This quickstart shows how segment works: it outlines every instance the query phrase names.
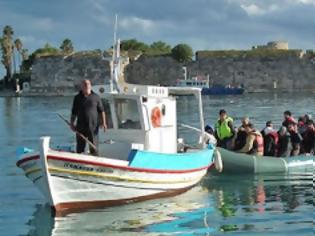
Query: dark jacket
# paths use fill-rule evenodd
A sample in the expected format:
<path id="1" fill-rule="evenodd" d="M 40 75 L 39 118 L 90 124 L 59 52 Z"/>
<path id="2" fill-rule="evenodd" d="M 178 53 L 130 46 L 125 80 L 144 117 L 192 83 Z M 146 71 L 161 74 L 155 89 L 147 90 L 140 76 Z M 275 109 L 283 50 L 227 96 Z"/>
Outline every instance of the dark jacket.
<path id="1" fill-rule="evenodd" d="M 291 138 L 289 133 L 287 131 L 286 134 L 282 136 L 278 134 L 279 139 L 278 144 L 278 152 L 277 156 L 280 157 L 286 157 L 290 156 L 291 151 L 292 149 L 291 142 Z"/>
<path id="2" fill-rule="evenodd" d="M 303 136 L 302 147 L 303 153 L 315 153 L 315 131 L 313 130 L 309 130 L 305 131 Z"/>
<path id="3" fill-rule="evenodd" d="M 99 96 L 92 91 L 90 95 L 86 97 L 81 91 L 74 97 L 74 99 L 72 109 L 72 116 L 73 116 L 77 117 L 77 121 L 76 128 L 79 132 L 89 131 L 95 134 L 99 133 L 98 132 L 98 128 L 100 123 L 99 120 L 99 114 L 104 111 L 103 105 L 101 100 Z"/>
<path id="4" fill-rule="evenodd" d="M 264 136 L 264 156 L 277 156 L 277 152 L 279 139 L 278 134 L 277 132 L 271 132 L 273 133 L 268 133 L 268 134 Z"/>

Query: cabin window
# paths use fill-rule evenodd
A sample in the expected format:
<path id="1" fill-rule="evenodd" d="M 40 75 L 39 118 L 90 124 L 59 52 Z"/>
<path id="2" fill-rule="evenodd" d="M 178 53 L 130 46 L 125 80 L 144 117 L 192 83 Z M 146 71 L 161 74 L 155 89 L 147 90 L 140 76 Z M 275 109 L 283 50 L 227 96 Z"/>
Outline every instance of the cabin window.
<path id="1" fill-rule="evenodd" d="M 115 99 L 115 106 L 117 117 L 118 128 L 121 129 L 141 129 L 141 125 L 137 101 L 132 99 L 126 99 L 118 98 L 120 99 Z"/>
<path id="2" fill-rule="evenodd" d="M 106 119 L 107 127 L 109 128 L 113 128 L 112 116 L 111 112 L 110 105 L 109 101 L 105 99 L 102 99 L 102 101 L 104 109 L 106 115 Z"/>

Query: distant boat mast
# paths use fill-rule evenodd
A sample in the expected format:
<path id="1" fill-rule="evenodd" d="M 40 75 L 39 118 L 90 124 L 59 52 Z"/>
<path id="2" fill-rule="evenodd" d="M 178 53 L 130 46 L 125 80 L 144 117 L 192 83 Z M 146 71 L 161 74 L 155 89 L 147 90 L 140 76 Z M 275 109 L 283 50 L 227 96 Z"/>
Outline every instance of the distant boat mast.
<path id="1" fill-rule="evenodd" d="M 120 39 L 117 39 L 117 32 L 118 20 L 118 16 L 116 13 L 115 17 L 114 30 L 114 35 L 113 50 L 111 66 L 111 73 L 110 88 L 111 92 L 119 92 L 118 82 L 120 73 Z"/>

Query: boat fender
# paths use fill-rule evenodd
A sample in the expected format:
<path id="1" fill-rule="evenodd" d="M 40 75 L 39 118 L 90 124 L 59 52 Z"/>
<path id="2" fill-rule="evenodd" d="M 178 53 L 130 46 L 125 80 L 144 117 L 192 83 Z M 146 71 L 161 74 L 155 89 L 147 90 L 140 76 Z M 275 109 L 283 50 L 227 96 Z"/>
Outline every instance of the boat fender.
<path id="1" fill-rule="evenodd" d="M 214 162 L 216 170 L 221 173 L 223 170 L 223 164 L 221 154 L 218 150 L 217 148 L 215 151 L 215 157 Z"/>
<path id="2" fill-rule="evenodd" d="M 152 109 L 151 116 L 151 121 L 154 128 L 162 127 L 161 126 L 161 117 L 162 115 L 161 111 L 159 107 L 155 107 Z"/>

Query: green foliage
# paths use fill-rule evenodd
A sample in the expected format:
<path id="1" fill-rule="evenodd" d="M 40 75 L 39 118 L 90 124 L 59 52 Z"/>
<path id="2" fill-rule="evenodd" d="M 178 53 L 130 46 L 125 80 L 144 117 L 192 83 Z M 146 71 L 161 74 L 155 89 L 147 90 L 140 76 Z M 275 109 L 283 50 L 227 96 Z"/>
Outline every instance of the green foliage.
<path id="1" fill-rule="evenodd" d="M 145 53 L 146 55 L 150 56 L 154 56 L 167 55 L 171 53 L 171 46 L 162 41 L 155 41 L 157 42 L 153 42 Z"/>
<path id="2" fill-rule="evenodd" d="M 9 36 L 12 37 L 14 33 L 13 28 L 11 26 L 7 25 L 6 25 L 3 30 L 3 35 Z"/>
<path id="3" fill-rule="evenodd" d="M 221 58 L 264 58 L 268 57 L 272 58 L 289 57 L 296 57 L 300 55 L 301 50 L 282 50 L 276 49 L 256 48 L 258 49 L 246 50 L 228 50 L 206 51 L 201 51 L 197 52 L 197 57 L 200 58 L 208 57 Z"/>
<path id="4" fill-rule="evenodd" d="M 131 39 L 127 40 L 124 40 L 122 41 L 120 46 L 121 50 L 127 51 L 132 50 L 134 50 L 144 52 L 147 50 L 148 50 L 149 46 L 146 44 L 142 42 L 140 42 L 135 39 Z"/>
<path id="5" fill-rule="evenodd" d="M 128 51 L 128 55 L 131 57 L 135 57 L 134 56 L 142 53 L 148 56 L 154 56 L 167 55 L 171 53 L 171 46 L 165 43 L 166 42 L 158 41 L 154 42 L 150 45 L 148 45 L 135 39 L 130 39 L 126 40 L 121 41 L 121 47 L 120 47 L 122 51 Z"/>
<path id="6" fill-rule="evenodd" d="M 60 47 L 60 48 L 64 54 L 69 54 L 73 52 L 74 50 L 72 42 L 70 39 L 66 38 L 67 39 L 64 39 Z"/>
<path id="7" fill-rule="evenodd" d="M 46 43 L 43 47 L 36 50 L 29 56 L 27 55 L 27 51 L 23 51 L 23 55 L 24 59 L 22 63 L 22 70 L 25 72 L 29 71 L 31 68 L 34 62 L 37 57 L 49 56 L 53 56 L 62 55 L 62 54 L 57 48 L 53 47 L 48 43 Z"/>
<path id="8" fill-rule="evenodd" d="M 59 55 L 60 53 L 60 51 L 56 48 L 52 46 L 48 43 L 47 43 L 43 46 L 45 47 L 40 48 L 35 51 L 34 51 L 32 55 L 34 55 L 38 57 L 38 56 L 42 56 Z"/>
<path id="9" fill-rule="evenodd" d="M 188 62 L 192 60 L 193 53 L 192 49 L 189 45 L 185 44 L 178 44 L 171 50 L 171 54 L 173 58 L 179 62 L 184 63 L 184 62 Z"/>
<path id="10" fill-rule="evenodd" d="M 19 38 L 15 40 L 14 42 L 15 48 L 16 46 L 17 51 L 21 52 L 21 51 L 23 47 L 23 46 L 22 42 Z"/>
<path id="11" fill-rule="evenodd" d="M 5 81 L 4 81 L 6 86 L 8 86 L 12 76 L 12 61 L 14 50 L 13 52 L 14 47 L 13 43 L 13 39 L 12 39 L 14 32 L 11 26 L 6 25 L 3 30 L 3 36 L 1 40 L 1 47 L 2 55 L 2 59 L 1 61 L 5 68 L 6 72 Z"/>

